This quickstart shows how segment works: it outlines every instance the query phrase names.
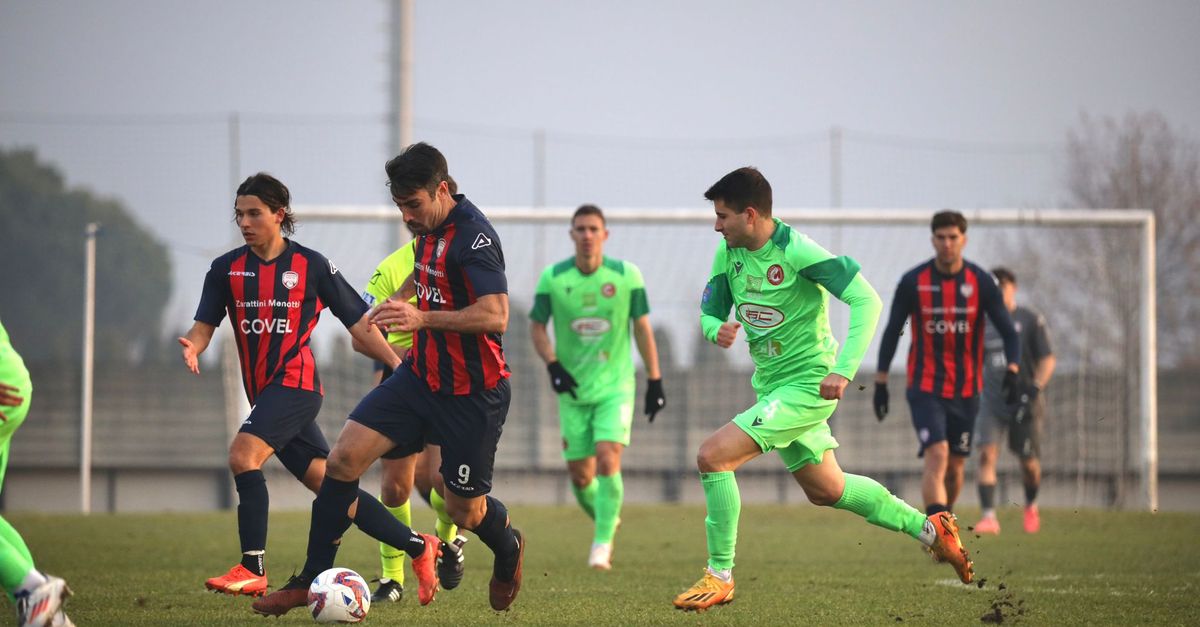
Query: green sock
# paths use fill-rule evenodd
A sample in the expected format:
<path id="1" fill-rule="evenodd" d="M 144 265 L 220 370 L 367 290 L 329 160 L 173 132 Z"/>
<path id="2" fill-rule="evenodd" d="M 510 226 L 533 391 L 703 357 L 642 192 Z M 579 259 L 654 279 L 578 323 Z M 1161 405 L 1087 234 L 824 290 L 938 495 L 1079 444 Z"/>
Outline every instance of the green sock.
<path id="1" fill-rule="evenodd" d="M 571 487 L 578 504 L 591 519 L 596 520 L 595 504 L 598 488 L 598 482 L 593 479 L 585 488 L 579 488 L 572 482 Z"/>
<path id="2" fill-rule="evenodd" d="M 731 470 L 722 472 L 700 473 L 702 485 L 705 495 L 707 516 L 705 520 L 707 543 L 709 555 L 708 566 L 714 570 L 728 570 L 733 568 L 738 522 L 740 511 L 740 495 L 734 474 Z"/>
<path id="3" fill-rule="evenodd" d="M 845 489 L 839 501 L 832 506 L 837 509 L 847 510 L 865 518 L 870 523 L 894 531 L 902 531 L 915 538 L 919 538 L 926 520 L 926 516 L 889 492 L 886 488 L 871 478 L 847 473 L 845 477 Z"/>
<path id="4" fill-rule="evenodd" d="M 380 542 L 380 550 L 382 569 L 382 578 L 393 580 L 402 585 L 404 581 L 404 561 L 407 555 L 405 551 Z M 384 506 L 397 520 L 411 528 L 411 511 L 410 500 L 397 507 Z"/>
<path id="5" fill-rule="evenodd" d="M 452 519 L 447 512 L 445 502 L 443 498 L 434 487 L 430 493 L 430 502 L 437 516 L 437 520 L 435 524 L 436 534 L 440 540 L 448 543 L 452 542 L 457 535 L 458 529 Z"/>
<path id="6" fill-rule="evenodd" d="M 13 593 L 34 567 L 29 551 L 22 538 L 7 521 L 0 517 L 0 586 L 8 593 L 9 599 L 13 600 Z"/>
<path id="7" fill-rule="evenodd" d="M 594 542 L 601 543 L 612 543 L 620 516 L 621 507 L 623 502 L 623 481 L 621 473 L 618 472 L 610 476 L 599 475 L 592 485 L 599 485 L 595 490 L 595 527 Z"/>

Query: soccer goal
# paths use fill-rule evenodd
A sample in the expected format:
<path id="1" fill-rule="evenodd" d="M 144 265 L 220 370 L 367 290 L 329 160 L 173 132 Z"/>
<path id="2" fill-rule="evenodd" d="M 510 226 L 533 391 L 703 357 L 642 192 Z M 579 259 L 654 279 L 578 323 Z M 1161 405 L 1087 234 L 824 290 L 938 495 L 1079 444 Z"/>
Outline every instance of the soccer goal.
<path id="1" fill-rule="evenodd" d="M 964 210 L 969 222 L 966 257 L 986 268 L 1004 264 L 1018 276 L 1018 302 L 1039 309 L 1047 318 L 1059 366 L 1045 394 L 1048 412 L 1042 439 L 1043 488 L 1040 500 L 1047 505 L 1157 509 L 1157 486 L 1154 221 L 1148 210 Z M 611 233 L 605 254 L 637 263 L 644 275 L 663 366 L 669 408 L 652 425 L 635 416 L 633 441 L 622 462 L 628 482 L 643 481 L 642 500 L 700 500 L 694 460 L 699 442 L 755 400 L 749 381 L 751 365 L 743 343 L 726 352 L 703 341 L 698 330 L 698 304 L 718 242 L 710 209 L 605 209 Z M 573 208 L 483 208 L 497 229 L 506 258 L 511 316 L 503 344 L 513 373 L 513 399 L 496 466 L 533 481 L 563 471 L 554 397 L 529 339 L 527 316 L 540 269 L 574 254 L 568 231 Z M 889 308 L 899 276 L 932 255 L 928 222 L 935 210 L 883 209 L 786 209 L 774 213 L 831 251 L 856 258 Z M 906 404 L 895 393 L 892 414 L 880 424 L 871 413 L 871 384 L 878 348 L 878 334 L 831 425 L 840 444 L 837 457 L 844 468 L 880 478 L 901 495 L 919 501 L 920 462 Z M 297 240 L 328 255 L 357 287 L 365 284 L 376 264 L 405 238 L 398 210 L 387 206 L 299 206 Z M 345 391 L 328 395 L 322 420 L 330 431 L 366 390 L 367 361 L 339 344 L 345 334 L 333 329 L 317 350 L 326 387 Z M 748 501 L 804 500 L 774 456 L 764 456 L 738 474 Z M 1019 469 L 1011 454 L 1001 451 L 1000 502 L 1019 502 Z M 906 338 L 902 338 L 892 369 L 892 390 L 903 390 Z M 834 336 L 845 337 L 847 307 L 831 302 Z M 974 504 L 974 490 L 966 486 L 961 501 Z M 976 464 L 968 463 L 968 482 Z"/>

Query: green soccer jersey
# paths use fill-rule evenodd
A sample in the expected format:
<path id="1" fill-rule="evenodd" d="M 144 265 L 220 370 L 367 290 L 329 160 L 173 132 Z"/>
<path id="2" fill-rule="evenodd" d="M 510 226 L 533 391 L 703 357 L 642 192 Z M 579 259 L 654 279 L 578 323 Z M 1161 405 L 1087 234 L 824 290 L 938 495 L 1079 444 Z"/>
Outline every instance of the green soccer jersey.
<path id="1" fill-rule="evenodd" d="M 31 382 L 30 375 L 22 358 L 11 345 L 8 334 L 2 323 L 0 323 L 0 382 L 16 387 L 20 390 L 28 390 Z"/>
<path id="2" fill-rule="evenodd" d="M 597 270 L 590 274 L 582 274 L 572 257 L 544 269 L 537 284 L 533 307 L 529 315 L 532 320 L 545 324 L 552 317 L 554 321 L 555 351 L 559 360 L 580 386 L 575 391 L 578 402 L 594 402 L 617 393 L 631 393 L 635 385 L 633 364 L 630 352 L 630 322 L 650 312 L 640 269 L 631 263 L 605 257 Z"/>
<path id="3" fill-rule="evenodd" d="M 379 263 L 362 294 L 363 299 L 372 307 L 392 296 L 412 273 L 414 269 L 414 240 L 402 246 Z M 387 338 L 390 344 L 404 348 L 411 348 L 414 335 L 410 332 L 389 332 Z M 409 301 L 416 304 L 415 296 Z"/>
<path id="4" fill-rule="evenodd" d="M 715 342 L 718 330 L 733 310 L 744 331 L 755 366 L 752 384 L 761 396 L 784 384 L 803 382 L 817 384 L 829 371 L 853 379 L 874 332 L 882 306 L 879 296 L 859 273 L 860 265 L 849 257 L 836 257 L 782 221 L 775 219 L 776 229 L 770 240 L 758 250 L 728 247 L 723 241 L 718 247 L 709 281 L 702 297 L 701 325 L 706 339 Z M 851 306 L 849 335 L 840 354 L 829 323 L 828 311 L 829 293 Z"/>

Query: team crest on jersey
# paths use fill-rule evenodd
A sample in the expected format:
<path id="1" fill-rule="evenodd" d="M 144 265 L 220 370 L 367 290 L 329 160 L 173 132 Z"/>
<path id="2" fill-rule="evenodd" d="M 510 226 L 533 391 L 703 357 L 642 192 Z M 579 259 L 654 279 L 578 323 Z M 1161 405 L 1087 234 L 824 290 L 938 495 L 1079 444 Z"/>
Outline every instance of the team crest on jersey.
<path id="1" fill-rule="evenodd" d="M 963 283 L 960 287 L 960 292 L 964 298 L 970 298 L 974 292 L 974 285 L 967 283 Z"/>
<path id="2" fill-rule="evenodd" d="M 446 244 L 445 238 L 439 238 L 436 244 L 435 253 L 435 258 L 440 258 L 444 251 Z"/>
<path id="3" fill-rule="evenodd" d="M 483 233 L 479 233 L 473 243 L 471 249 L 475 250 L 492 245 L 492 240 L 487 236 Z"/>
<path id="4" fill-rule="evenodd" d="M 603 284 L 601 291 L 606 298 L 610 298 L 616 294 L 616 288 L 614 284 L 610 282 Z"/>
<path id="5" fill-rule="evenodd" d="M 299 283 L 299 274 L 293 271 L 289 270 L 282 273 L 281 280 L 285 288 L 290 289 L 294 288 Z"/>
<path id="6" fill-rule="evenodd" d="M 779 264 L 774 264 L 768 268 L 766 275 L 767 280 L 773 285 L 778 286 L 784 281 L 784 272 L 782 268 Z"/>

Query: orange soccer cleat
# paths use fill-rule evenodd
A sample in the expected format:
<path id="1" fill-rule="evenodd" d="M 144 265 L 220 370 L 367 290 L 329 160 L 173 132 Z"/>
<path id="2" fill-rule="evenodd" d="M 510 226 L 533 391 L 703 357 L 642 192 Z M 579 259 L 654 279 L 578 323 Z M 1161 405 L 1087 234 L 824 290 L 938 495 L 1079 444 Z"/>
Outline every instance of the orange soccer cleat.
<path id="1" fill-rule="evenodd" d="M 1027 533 L 1037 533 L 1040 529 L 1040 519 L 1038 507 L 1035 503 L 1025 506 L 1023 521 L 1024 531 Z"/>
<path id="2" fill-rule="evenodd" d="M 266 616 L 281 616 L 294 608 L 306 606 L 309 588 L 311 582 L 299 576 L 292 576 L 283 587 L 270 594 L 255 600 L 251 605 L 253 612 Z"/>
<path id="3" fill-rule="evenodd" d="M 936 533 L 936 539 L 929 549 L 937 561 L 947 562 L 953 566 L 961 581 L 965 584 L 971 583 L 973 579 L 973 565 L 966 550 L 961 541 L 955 516 L 948 512 L 938 512 L 928 517 L 928 522 L 933 526 Z"/>
<path id="4" fill-rule="evenodd" d="M 713 573 L 711 569 L 706 567 L 704 576 L 687 590 L 676 597 L 673 602 L 676 608 L 688 611 L 704 611 L 716 605 L 723 605 L 733 601 L 735 585 L 731 576 L 728 582 Z"/>
<path id="5" fill-rule="evenodd" d="M 993 515 L 989 515 L 981 518 L 975 525 L 973 529 L 976 534 L 991 534 L 995 535 L 1000 533 L 1000 526 L 997 518 Z"/>
<path id="6" fill-rule="evenodd" d="M 440 584 L 437 567 L 437 562 L 441 554 L 441 541 L 435 536 L 427 534 L 419 534 L 425 543 L 425 550 L 420 557 L 412 558 L 412 567 L 418 582 L 418 600 L 421 605 L 427 605 L 433 601 Z"/>
<path id="7" fill-rule="evenodd" d="M 261 596 L 266 593 L 267 583 L 267 577 L 254 574 L 239 563 L 230 569 L 226 574 L 206 580 L 205 587 L 216 592 L 233 595 Z"/>
<path id="8" fill-rule="evenodd" d="M 523 566 L 523 558 L 526 546 L 526 542 L 521 531 L 513 529 L 518 545 L 518 553 L 515 567 L 511 576 L 507 581 L 501 580 L 494 573 L 489 583 L 489 599 L 491 607 L 495 610 L 500 611 L 507 610 L 515 600 L 521 587 Z"/>

